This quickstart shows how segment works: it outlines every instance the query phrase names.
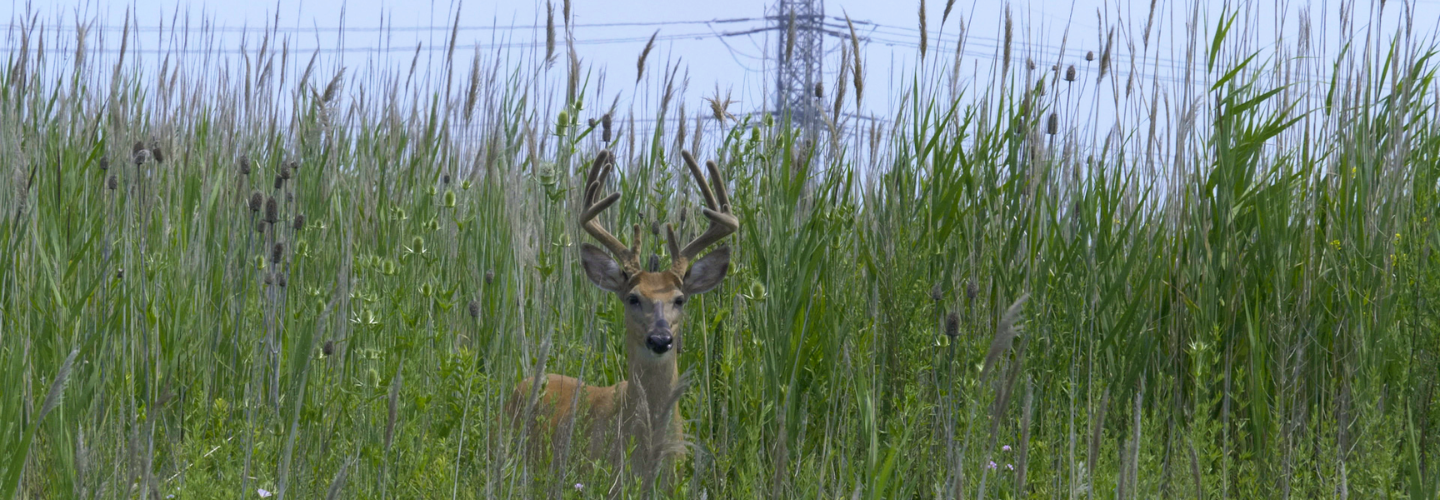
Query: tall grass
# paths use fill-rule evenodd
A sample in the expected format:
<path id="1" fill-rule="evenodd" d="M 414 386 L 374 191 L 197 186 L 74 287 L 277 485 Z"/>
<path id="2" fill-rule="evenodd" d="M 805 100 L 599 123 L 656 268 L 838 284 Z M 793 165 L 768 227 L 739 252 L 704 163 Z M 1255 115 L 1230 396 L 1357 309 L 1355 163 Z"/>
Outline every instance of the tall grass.
<path id="1" fill-rule="evenodd" d="M 942 36 L 904 85 L 894 117 L 870 122 L 842 112 L 849 79 L 858 103 L 871 69 L 857 43 L 847 51 L 825 135 L 793 134 L 785 116 L 728 115 L 717 90 L 704 114 L 676 65 L 641 55 L 635 87 L 613 89 L 570 48 L 568 64 L 551 65 L 553 30 L 541 52 L 456 53 L 453 33 L 439 64 L 361 71 L 291 49 L 270 30 L 237 58 L 134 54 L 130 19 L 118 42 L 92 26 L 12 24 L 11 49 L 0 75 L 0 210 L 0 498 L 252 497 L 260 489 L 295 498 L 470 498 L 642 494 L 620 465 L 561 454 L 546 464 L 520 460 L 521 433 L 500 423 L 501 402 L 520 378 L 545 370 L 608 386 L 624 377 L 620 303 L 589 285 L 578 267 L 576 214 L 586 164 L 602 147 L 616 151 L 619 201 L 609 226 L 675 221 L 682 238 L 704 225 L 678 162 L 682 147 L 721 163 L 741 225 L 725 285 L 688 306 L 679 360 L 693 382 L 680 403 L 692 450 L 671 497 L 1262 498 L 1437 497 L 1440 417 L 1436 396 L 1440 277 L 1440 147 L 1433 35 L 1376 24 L 1360 32 L 1356 10 L 1377 20 L 1385 6 L 1343 5 L 1341 53 L 1327 52 L 1303 10 L 1300 36 L 1272 45 L 1256 36 L 1259 12 L 1180 10 L 1184 27 L 1144 19 L 1103 20 L 1091 57 L 1050 61 L 1016 41 L 1009 12 L 988 71 L 959 74 Z M 1156 38 L 1182 37 L 1179 70 L 1162 76 Z M 199 28 L 174 34 L 173 48 L 208 35 Z M 961 45 L 978 21 L 957 10 Z M 649 236 L 644 251 L 661 255 L 660 237 Z"/>

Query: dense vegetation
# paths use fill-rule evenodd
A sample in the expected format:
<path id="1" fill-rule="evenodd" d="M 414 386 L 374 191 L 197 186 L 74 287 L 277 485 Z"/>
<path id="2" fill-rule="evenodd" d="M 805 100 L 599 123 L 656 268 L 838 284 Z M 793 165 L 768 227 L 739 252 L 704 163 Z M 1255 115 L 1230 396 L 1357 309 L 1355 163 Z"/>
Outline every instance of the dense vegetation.
<path id="1" fill-rule="evenodd" d="M 1374 24 L 1360 32 L 1353 4 L 1337 32 L 1356 34 L 1335 54 L 1302 16 L 1300 33 L 1273 45 L 1256 37 L 1259 13 L 1194 10 L 1181 30 L 1183 69 L 1162 78 L 1149 24 L 1142 19 L 1098 36 L 1092 58 L 1048 60 L 1014 47 L 1008 13 L 989 71 L 954 77 L 949 46 L 930 46 L 887 121 L 848 117 L 873 71 L 847 47 L 840 78 L 820 91 L 831 119 L 814 136 L 795 130 L 784 116 L 727 116 L 720 95 L 701 114 L 674 69 L 652 61 L 634 89 L 613 90 L 574 55 L 484 52 L 454 54 L 428 70 L 358 72 L 284 49 L 271 32 L 243 58 L 140 56 L 90 30 L 12 26 L 15 40 L 0 76 L 0 258 L 0 498 L 248 498 L 263 490 L 297 498 L 600 497 L 612 488 L 638 494 L 619 464 L 526 463 L 515 453 L 519 436 L 497 423 L 503 398 L 520 378 L 545 370 L 608 385 L 624 377 L 619 301 L 588 284 L 578 266 L 576 213 L 587 162 L 603 147 L 616 152 L 620 204 L 605 215 L 609 227 L 674 221 L 685 235 L 704 227 L 678 155 L 687 148 L 722 165 L 741 225 L 727 282 L 688 306 L 680 361 L 692 384 L 680 403 L 692 447 L 673 495 L 695 498 L 823 497 L 1176 498 L 1437 498 L 1440 414 L 1436 396 L 1440 277 L 1440 134 L 1432 34 Z M 663 255 L 663 238 L 646 233 L 646 252 Z M 612 104 L 621 95 L 648 101 L 627 111 Z"/>

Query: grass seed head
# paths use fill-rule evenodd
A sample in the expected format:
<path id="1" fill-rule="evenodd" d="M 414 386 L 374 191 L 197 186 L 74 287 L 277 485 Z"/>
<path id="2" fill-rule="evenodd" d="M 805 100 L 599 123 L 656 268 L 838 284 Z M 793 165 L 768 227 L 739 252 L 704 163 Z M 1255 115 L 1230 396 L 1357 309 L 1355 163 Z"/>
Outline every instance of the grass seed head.
<path id="1" fill-rule="evenodd" d="M 253 191 L 248 202 L 248 207 L 251 212 L 259 212 L 261 209 L 264 202 L 262 194 L 258 191 Z"/>
<path id="2" fill-rule="evenodd" d="M 264 209 L 265 211 L 265 221 L 271 223 L 277 222 L 279 220 L 278 211 L 278 203 L 273 196 L 266 198 Z"/>

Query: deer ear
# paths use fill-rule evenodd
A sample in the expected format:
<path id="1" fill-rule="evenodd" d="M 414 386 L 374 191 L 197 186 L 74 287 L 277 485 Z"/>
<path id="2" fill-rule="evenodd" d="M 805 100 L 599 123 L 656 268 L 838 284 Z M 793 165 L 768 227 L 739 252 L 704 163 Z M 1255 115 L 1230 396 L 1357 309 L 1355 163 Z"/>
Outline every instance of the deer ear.
<path id="1" fill-rule="evenodd" d="M 693 295 L 703 293 L 716 287 L 722 282 L 728 270 L 730 259 L 730 250 L 728 246 L 721 246 L 692 264 L 682 281 L 682 291 L 687 295 Z"/>
<path id="2" fill-rule="evenodd" d="M 628 280 L 628 276 L 616 261 L 602 250 L 587 243 L 582 245 L 581 250 L 582 265 L 589 280 L 601 289 L 618 293 L 625 289 Z"/>

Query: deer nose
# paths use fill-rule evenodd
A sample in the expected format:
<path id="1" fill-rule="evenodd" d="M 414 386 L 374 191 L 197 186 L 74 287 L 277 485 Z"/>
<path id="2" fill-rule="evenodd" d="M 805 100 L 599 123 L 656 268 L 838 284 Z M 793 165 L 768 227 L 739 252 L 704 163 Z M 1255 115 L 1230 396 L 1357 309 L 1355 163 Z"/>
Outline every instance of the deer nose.
<path id="1" fill-rule="evenodd" d="M 663 354 L 669 351 L 672 346 L 673 337 L 666 332 L 661 334 L 653 334 L 647 337 L 646 342 L 648 348 L 657 354 Z"/>

